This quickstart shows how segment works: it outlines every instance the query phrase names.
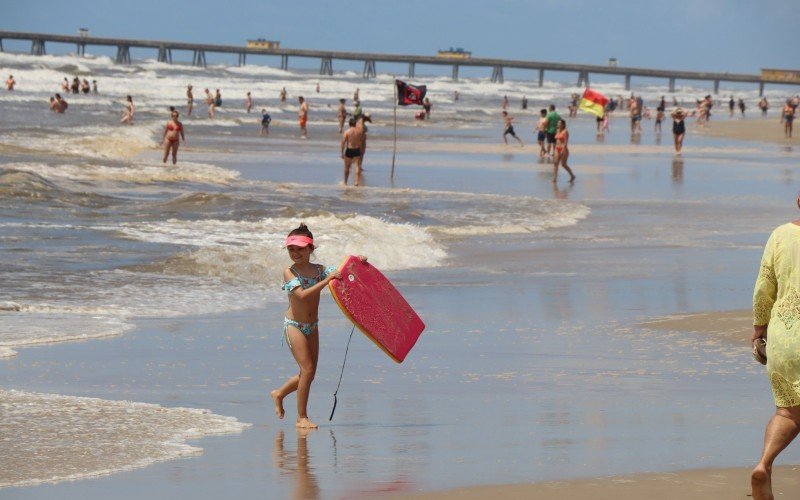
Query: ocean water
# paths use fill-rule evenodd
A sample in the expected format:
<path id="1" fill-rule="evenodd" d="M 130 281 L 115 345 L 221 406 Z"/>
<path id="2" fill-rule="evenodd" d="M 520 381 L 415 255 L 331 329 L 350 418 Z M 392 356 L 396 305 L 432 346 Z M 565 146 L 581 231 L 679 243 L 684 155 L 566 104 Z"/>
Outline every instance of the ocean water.
<path id="1" fill-rule="evenodd" d="M 481 435 L 487 418 L 511 419 L 511 410 L 487 416 L 490 405 L 508 405 L 519 386 L 532 390 L 517 403 L 527 410 L 536 405 L 536 422 L 554 434 L 542 441 L 536 456 L 545 478 L 579 462 L 581 473 L 605 473 L 600 456 L 624 458 L 631 448 L 618 444 L 630 430 L 609 423 L 608 435 L 598 437 L 585 428 L 572 438 L 564 421 L 570 399 L 557 388 L 567 387 L 588 401 L 575 414 L 605 420 L 594 391 L 633 393 L 646 381 L 680 380 L 667 394 L 677 398 L 699 373 L 645 344 L 675 339 L 650 332 L 635 341 L 633 363 L 617 369 L 607 365 L 629 349 L 630 322 L 647 315 L 747 307 L 741 275 L 730 272 L 759 251 L 768 228 L 780 221 L 795 188 L 794 151 L 690 136 L 684 158 L 673 158 L 669 141 L 648 135 L 633 145 L 621 119 L 601 143 L 595 136 L 593 118 L 570 119 L 574 162 L 580 181 L 574 186 L 549 183 L 550 165 L 538 163 L 530 149 L 480 149 L 500 142 L 500 98 L 507 94 L 523 140 L 531 142 L 536 109 L 553 102 L 563 111 L 575 86 L 550 81 L 541 89 L 528 82 L 491 83 L 478 79 L 422 78 L 434 103 L 432 122 L 415 122 L 412 109 L 399 109 L 399 149 L 397 179 L 390 181 L 393 76 L 383 75 L 366 82 L 354 73 L 328 77 L 256 66 L 196 68 L 145 61 L 118 67 L 109 57 L 35 56 L 0 53 L 0 73 L 14 73 L 19 89 L 0 93 L 0 354 L 9 364 L 28 345 L 124 335 L 135 330 L 137 322 L 283 308 L 279 283 L 287 259 L 281 245 L 286 233 L 303 221 L 317 234 L 317 261 L 335 265 L 345 254 L 365 254 L 378 267 L 408 285 L 431 327 L 431 345 L 470 359 L 471 367 L 428 351 L 397 384 L 444 383 L 441 389 L 426 389 L 423 412 L 411 416 L 383 393 L 383 410 L 368 417 L 398 423 L 399 454 L 367 442 L 347 451 L 362 457 L 349 478 L 384 474 L 379 463 L 398 463 L 427 488 L 448 472 L 447 463 L 467 464 L 443 486 L 522 479 L 529 450 L 515 444 L 514 426 L 506 426 L 497 439 L 464 444 L 453 427 L 444 428 L 448 449 L 423 427 L 444 417 L 434 402 L 441 397 L 460 412 L 468 432 Z M 55 469 L 52 463 L 4 480 L 3 486 L 106 474 L 197 451 L 174 443 L 203 435 L 242 431 L 242 424 L 204 413 L 47 394 L 2 388 L 4 432 L 19 432 L 12 426 L 53 406 L 66 409 L 26 434 L 34 444 L 61 426 L 85 431 L 97 418 L 110 433 L 119 425 L 118 412 L 130 415 L 132 438 L 159 413 L 164 432 L 132 443 L 117 463 L 100 466 L 88 460 L 61 475 L 41 475 Z M 372 118 L 364 189 L 343 188 L 335 120 L 338 98 L 350 98 L 356 87 Z M 679 338 L 677 350 L 693 354 L 702 349 L 722 353 L 719 364 L 700 370 L 706 395 L 742 366 L 735 348 L 717 343 L 684 345 Z M 180 109 L 188 138 L 176 166 L 162 166 L 158 144 L 170 105 Z M 66 95 L 71 107 L 65 115 L 52 115 L 46 103 L 64 78 L 98 79 L 100 95 Z M 682 462 L 688 443 L 705 431 L 700 428 L 671 443 L 667 468 L 718 463 L 704 458 Z M 260 115 L 244 113 L 243 100 L 247 91 L 273 116 L 270 138 L 258 138 Z M 304 94 L 311 104 L 310 139 L 298 140 L 295 96 Z M 200 101 L 205 88 L 222 89 L 223 105 L 212 122 Z M 132 95 L 137 109 L 133 126 L 119 125 L 125 95 Z M 483 449 L 505 473 L 487 477 L 475 447 Z M 708 93 L 704 88 L 681 87 L 674 96 L 687 104 Z M 462 393 L 478 387 L 487 406 L 475 413 Z M 665 87 L 635 88 L 654 107 Z M 194 85 L 195 112 L 185 117 L 185 85 Z M 343 406 L 345 414 L 369 409 L 365 396 Z M 611 416 L 631 419 L 631 436 L 647 435 L 619 406 Z M 596 89 L 609 95 L 627 94 L 620 84 L 599 84 Z M 338 435 L 369 441 L 363 429 L 345 428 Z M 414 469 L 416 451 L 431 458 L 425 471 Z M 756 106 L 757 89 L 735 92 Z M 642 467 L 658 468 L 658 460 L 641 453 Z M 770 101 L 779 103 L 786 91 L 769 89 Z M 517 108 L 523 94 L 531 100 L 527 113 Z M 545 379 L 553 382 L 553 394 L 537 389 Z M 276 98 L 284 86 L 290 93 L 286 104 Z M 96 446 L 114 439 L 98 432 Z M 508 297 L 508 287 L 520 282 L 516 295 Z M 384 374 L 363 380 L 381 385 Z M 702 415 L 689 413 L 687 422 L 701 421 Z M 558 361 L 538 356 L 554 350 Z M 458 314 L 456 330 L 447 325 Z"/>
<path id="2" fill-rule="evenodd" d="M 274 146 L 251 136 L 259 117 L 245 114 L 238 99 L 250 88 L 256 97 L 277 94 L 281 87 L 309 89 L 317 83 L 312 78 L 263 67 L 215 67 L 204 73 L 190 67 L 143 62 L 128 67 L 114 65 L 109 58 L 40 57 L 1 54 L 2 71 L 15 72 L 19 90 L 0 95 L 0 150 L 3 160 L 0 175 L 0 218 L 4 308 L 17 314 L 5 314 L 0 343 L 7 357 L 18 345 L 120 334 L 129 327 L 125 318 L 206 313 L 255 307 L 282 299 L 274 286 L 285 260 L 280 246 L 285 234 L 302 221 L 313 227 L 325 227 L 316 256 L 324 262 L 348 253 L 369 253 L 383 270 L 397 270 L 446 265 L 449 240 L 466 236 L 539 231 L 572 224 L 588 215 L 589 209 L 577 203 L 449 190 L 375 188 L 362 195 L 342 199 L 340 187 L 293 174 L 293 181 L 279 182 L 242 177 L 241 167 L 260 163 Z M 197 105 L 194 116 L 185 119 L 190 147 L 183 150 L 177 167 L 164 168 L 155 155 L 168 105 L 183 106 L 184 84 L 194 82 Z M 65 115 L 50 114 L 45 104 L 63 76 L 75 74 L 99 80 L 100 95 L 67 95 L 72 104 Z M 332 119 L 338 95 L 352 92 L 353 77 L 325 81 L 325 96 L 312 100 L 311 128 Z M 389 112 L 391 79 L 384 76 L 361 87 L 361 97 L 376 114 Z M 225 100 L 215 121 L 205 119 L 199 97 L 202 81 L 238 98 Z M 119 106 L 127 93 L 135 95 L 135 126 L 119 126 Z M 275 118 L 273 129 L 296 110 L 294 103 L 279 104 L 272 98 L 267 106 Z M 452 112 L 444 117 L 444 128 L 481 127 L 481 118 L 465 119 Z M 291 145 L 276 137 L 275 160 L 292 163 Z M 318 146 L 316 151 L 301 157 L 303 163 L 327 162 L 331 155 Z M 224 162 L 195 161 L 206 154 L 224 156 Z M 473 114 L 481 114 L 483 101 L 476 95 L 478 106 Z"/>

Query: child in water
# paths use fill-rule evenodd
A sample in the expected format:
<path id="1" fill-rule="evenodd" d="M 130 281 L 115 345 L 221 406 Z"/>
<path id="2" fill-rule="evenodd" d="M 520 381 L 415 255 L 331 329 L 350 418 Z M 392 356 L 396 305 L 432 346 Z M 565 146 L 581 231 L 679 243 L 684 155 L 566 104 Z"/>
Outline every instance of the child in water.
<path id="1" fill-rule="evenodd" d="M 260 136 L 269 136 L 269 126 L 271 122 L 271 116 L 267 112 L 266 108 L 262 108 L 261 112 L 262 114 L 261 125 L 261 129 Z"/>
<path id="2" fill-rule="evenodd" d="M 304 223 L 289 233 L 284 245 L 293 264 L 283 271 L 283 290 L 288 293 L 289 304 L 284 321 L 283 335 L 300 369 L 300 373 L 291 377 L 278 389 L 271 391 L 271 396 L 275 405 L 275 411 L 278 418 L 283 419 L 284 415 L 283 399 L 292 392 L 297 392 L 297 416 L 295 426 L 299 428 L 315 428 L 319 427 L 308 419 L 307 407 L 311 384 L 315 376 L 319 352 L 318 312 L 321 292 L 332 279 L 341 279 L 341 273 L 335 268 L 311 263 L 310 259 L 315 249 L 312 233 Z M 367 257 L 361 256 L 361 260 L 365 261 Z"/>

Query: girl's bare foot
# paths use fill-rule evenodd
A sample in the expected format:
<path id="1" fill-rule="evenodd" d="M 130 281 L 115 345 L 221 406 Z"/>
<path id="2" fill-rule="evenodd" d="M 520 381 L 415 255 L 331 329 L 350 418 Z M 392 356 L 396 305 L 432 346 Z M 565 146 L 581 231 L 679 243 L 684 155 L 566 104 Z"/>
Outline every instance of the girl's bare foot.
<path id="1" fill-rule="evenodd" d="M 318 425 L 312 422 L 306 417 L 298 417 L 295 426 L 298 428 L 314 429 L 318 428 Z"/>
<path id="2" fill-rule="evenodd" d="M 282 397 L 279 396 L 279 393 L 276 389 L 270 392 L 272 398 L 275 405 L 275 412 L 279 419 L 283 419 L 285 412 L 282 403 Z"/>

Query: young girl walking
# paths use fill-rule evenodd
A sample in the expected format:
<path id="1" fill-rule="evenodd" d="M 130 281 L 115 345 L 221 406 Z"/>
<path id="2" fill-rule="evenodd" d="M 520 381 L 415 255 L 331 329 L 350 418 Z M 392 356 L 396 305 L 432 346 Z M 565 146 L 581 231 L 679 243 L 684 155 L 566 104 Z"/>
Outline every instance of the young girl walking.
<path id="1" fill-rule="evenodd" d="M 297 416 L 295 426 L 299 428 L 315 428 L 319 427 L 308 419 L 307 407 L 311 384 L 315 376 L 319 353 L 318 311 L 321 292 L 331 280 L 342 278 L 337 268 L 310 263 L 310 259 L 315 249 L 312 233 L 304 223 L 292 230 L 286 238 L 285 245 L 293 265 L 283 271 L 283 290 L 288 293 L 289 304 L 284 321 L 283 335 L 300 370 L 299 374 L 291 377 L 279 388 L 270 392 L 275 406 L 277 418 L 284 419 L 283 399 L 293 392 L 297 391 Z M 367 257 L 361 256 L 361 260 L 365 261 Z"/>

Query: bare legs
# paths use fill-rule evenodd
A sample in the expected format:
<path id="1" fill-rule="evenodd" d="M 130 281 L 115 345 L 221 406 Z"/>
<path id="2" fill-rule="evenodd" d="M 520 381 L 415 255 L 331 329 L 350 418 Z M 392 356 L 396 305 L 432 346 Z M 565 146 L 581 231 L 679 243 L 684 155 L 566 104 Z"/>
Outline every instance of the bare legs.
<path id="1" fill-rule="evenodd" d="M 317 330 L 307 337 L 295 328 L 290 326 L 286 331 L 291 345 L 291 351 L 300 369 L 300 374 L 291 377 L 278 389 L 271 391 L 271 396 L 275 405 L 276 415 L 282 419 L 284 415 L 283 400 L 287 395 L 297 391 L 297 418 L 295 426 L 301 428 L 317 428 L 318 426 L 309 420 L 307 413 L 307 407 L 311 384 L 315 376 L 319 352 L 319 336 Z"/>
<path id="2" fill-rule="evenodd" d="M 674 140 L 675 150 L 677 154 L 680 154 L 682 149 L 682 143 L 684 138 L 684 134 L 674 134 Z"/>
<path id="3" fill-rule="evenodd" d="M 348 184 L 350 174 L 351 166 L 355 163 L 355 175 L 354 186 L 359 186 L 360 185 L 362 170 L 362 163 L 363 159 L 361 156 L 353 158 L 349 158 L 345 156 L 343 159 L 344 161 L 344 185 L 347 186 Z"/>
<path id="4" fill-rule="evenodd" d="M 352 158 L 345 157 L 343 158 L 344 164 L 344 186 L 348 185 L 348 183 L 350 172 L 351 167 L 353 160 Z"/>
<path id="5" fill-rule="evenodd" d="M 359 187 L 361 180 L 362 166 L 363 158 L 364 157 L 360 156 L 355 159 L 356 168 L 354 185 Z"/>
<path id="6" fill-rule="evenodd" d="M 165 140 L 164 153 L 162 163 L 166 163 L 171 150 L 172 154 L 172 160 L 173 166 L 177 161 L 177 154 L 179 146 L 179 141 L 173 141 Z"/>
<path id="7" fill-rule="evenodd" d="M 520 144 L 521 147 L 524 147 L 523 141 L 520 138 L 513 134 L 511 134 L 513 138 L 517 140 Z M 503 136 L 504 144 L 507 145 L 508 145 L 507 135 L 510 133 L 504 133 Z"/>
<path id="8" fill-rule="evenodd" d="M 763 452 L 759 462 L 752 472 L 751 477 L 752 497 L 756 500 L 773 500 L 771 477 L 773 461 L 792 441 L 800 432 L 800 406 L 787 408 L 778 408 L 768 423 L 765 431 Z"/>
<path id="9" fill-rule="evenodd" d="M 565 148 L 563 151 L 559 151 L 556 147 L 555 156 L 553 171 L 553 177 L 552 182 L 555 183 L 557 182 L 558 169 L 560 164 L 570 175 L 570 179 L 569 182 L 573 182 L 576 177 L 571 169 L 567 164 L 567 160 L 569 156 L 569 150 Z"/>

